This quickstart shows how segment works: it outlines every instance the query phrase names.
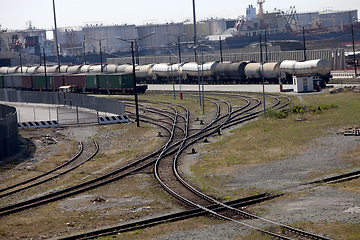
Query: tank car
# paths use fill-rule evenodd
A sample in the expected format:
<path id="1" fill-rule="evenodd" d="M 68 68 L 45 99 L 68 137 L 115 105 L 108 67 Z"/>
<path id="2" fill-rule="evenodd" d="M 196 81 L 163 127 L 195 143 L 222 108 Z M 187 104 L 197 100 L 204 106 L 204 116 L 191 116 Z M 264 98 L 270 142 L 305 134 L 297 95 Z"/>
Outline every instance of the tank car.
<path id="1" fill-rule="evenodd" d="M 161 63 L 159 64 L 155 64 L 152 68 L 152 77 L 153 83 L 164 83 L 168 81 L 169 73 L 169 67 L 170 65 L 165 63 Z"/>
<path id="2" fill-rule="evenodd" d="M 267 62 L 269 63 L 264 63 L 262 69 L 260 66 L 260 69 L 263 75 L 267 82 L 272 83 L 277 83 L 279 82 L 280 72 L 280 62 Z"/>
<path id="3" fill-rule="evenodd" d="M 139 69 L 137 73 L 136 71 L 136 78 L 137 82 L 145 82 L 149 81 L 152 77 L 152 69 L 155 64 L 149 64 L 145 65 L 141 65 Z"/>
<path id="4" fill-rule="evenodd" d="M 4 67 L 0 67 L 0 74 L 4 75 L 8 73 L 8 71 L 9 67 L 5 66 Z"/>
<path id="5" fill-rule="evenodd" d="M 331 66 L 329 61 L 325 59 L 315 59 L 317 60 L 312 60 L 300 62 L 294 61 L 284 60 L 280 65 L 280 71 L 286 73 L 290 75 L 298 75 L 296 76 L 305 75 L 312 75 L 315 77 L 319 77 L 328 82 L 330 77 Z"/>
<path id="6" fill-rule="evenodd" d="M 216 66 L 220 63 L 218 62 L 207 62 L 203 64 L 198 64 L 194 62 L 190 62 L 192 63 L 185 63 L 182 67 L 182 73 L 184 81 L 190 83 L 197 82 L 198 77 L 202 78 L 202 77 L 206 78 L 207 81 L 211 80 L 211 81 L 215 78 Z"/>
<path id="7" fill-rule="evenodd" d="M 118 65 L 116 68 L 116 73 L 125 73 L 125 68 L 131 64 L 124 64 L 122 65 Z"/>
<path id="8" fill-rule="evenodd" d="M 66 73 L 73 74 L 77 74 L 81 73 L 81 69 L 83 65 L 76 65 L 72 66 L 68 66 L 70 67 L 68 68 Z"/>
<path id="9" fill-rule="evenodd" d="M 33 67 L 29 67 L 27 71 L 28 74 L 36 74 L 38 69 L 40 66 L 31 66 Z"/>
<path id="10" fill-rule="evenodd" d="M 256 82 L 261 78 L 261 74 L 260 70 L 261 64 L 259 63 L 249 63 L 245 66 L 244 71 L 245 74 L 247 79 L 252 83 L 256 81 Z"/>
<path id="11" fill-rule="evenodd" d="M 80 69 L 80 73 L 88 73 L 91 66 L 92 65 L 82 65 Z"/>
<path id="12" fill-rule="evenodd" d="M 14 67 L 9 67 L 7 71 L 7 74 L 11 74 L 18 73 L 18 68 L 19 70 L 20 66 L 16 66 Z"/>

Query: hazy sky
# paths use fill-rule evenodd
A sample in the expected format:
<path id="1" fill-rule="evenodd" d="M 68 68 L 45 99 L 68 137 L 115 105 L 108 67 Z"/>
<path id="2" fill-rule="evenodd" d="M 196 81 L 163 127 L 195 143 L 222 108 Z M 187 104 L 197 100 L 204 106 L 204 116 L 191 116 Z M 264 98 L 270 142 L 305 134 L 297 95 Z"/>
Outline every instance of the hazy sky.
<path id="1" fill-rule="evenodd" d="M 57 23 L 58 27 L 82 26 L 88 22 L 101 22 L 105 25 L 117 24 L 121 25 L 126 23 L 139 25 L 149 22 L 163 23 L 172 21 L 179 22 L 192 18 L 192 0 L 129 0 L 123 1 L 119 0 L 115 1 L 109 0 L 55 0 Z M 0 0 L 0 23 L 2 29 L 25 29 L 27 26 L 26 22 L 31 21 L 34 27 L 50 29 L 54 27 L 52 0 L 18 0 L 14 1 L 4 0 Z M 196 8 L 196 18 L 199 20 L 213 17 L 224 18 L 235 18 L 239 15 L 245 15 L 245 10 L 247 6 L 251 4 L 257 7 L 256 0 L 248 0 L 244 1 L 234 0 L 195 0 Z M 296 6 L 297 12 L 314 11 L 326 8 L 331 8 L 335 10 L 352 10 L 356 9 L 360 10 L 360 0 L 289 0 L 285 1 L 273 0 L 266 0 L 264 7 L 264 11 L 271 11 L 275 8 L 285 10 L 289 9 L 290 6 Z"/>

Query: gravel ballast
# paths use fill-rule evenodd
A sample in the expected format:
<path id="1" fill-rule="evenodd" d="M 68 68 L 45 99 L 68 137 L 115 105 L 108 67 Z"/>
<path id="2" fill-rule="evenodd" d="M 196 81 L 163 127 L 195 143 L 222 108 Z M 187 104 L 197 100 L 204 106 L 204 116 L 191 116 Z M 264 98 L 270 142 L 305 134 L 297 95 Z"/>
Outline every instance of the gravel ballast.
<path id="1" fill-rule="evenodd" d="M 291 192 L 300 193 L 299 189 L 291 188 L 303 182 L 307 182 L 305 179 L 309 177 L 311 173 L 331 170 L 342 169 L 351 167 L 351 164 L 340 156 L 360 144 L 360 136 L 346 136 L 333 133 L 326 137 L 314 140 L 309 145 L 309 149 L 299 156 L 246 168 L 240 169 L 229 175 L 229 181 L 224 185 L 224 189 L 231 190 L 242 188 L 255 188 L 269 189 L 275 191 Z M 325 222 L 360 223 L 360 199 L 359 194 L 355 192 L 338 190 L 328 185 L 320 185 L 306 190 L 302 190 L 300 196 L 263 203 L 253 207 L 249 210 L 255 211 L 261 208 L 261 217 L 284 224 L 290 224 L 298 222 Z M 204 229 L 197 229 L 185 231 L 175 231 L 164 237 L 156 238 L 157 240 L 174 239 L 233 239 L 237 236 L 244 236 L 250 233 L 251 229 L 235 223 L 226 223 L 218 225 L 211 225 Z M 250 223 L 251 220 L 245 220 L 244 223 Z M 349 169 L 346 171 L 358 170 L 360 169 Z M 327 176 L 333 176 L 334 174 L 324 175 Z M 188 174 L 192 171 L 185 171 Z M 195 162 L 193 158 L 190 162 Z"/>

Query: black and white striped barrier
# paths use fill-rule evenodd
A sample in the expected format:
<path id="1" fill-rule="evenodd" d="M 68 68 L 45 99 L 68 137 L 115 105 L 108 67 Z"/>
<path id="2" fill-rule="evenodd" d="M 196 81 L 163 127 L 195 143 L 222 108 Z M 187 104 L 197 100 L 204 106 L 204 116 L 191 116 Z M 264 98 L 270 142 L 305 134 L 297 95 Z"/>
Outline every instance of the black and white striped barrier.
<path id="1" fill-rule="evenodd" d="M 107 124 L 120 123 L 124 123 L 129 122 L 129 119 L 127 115 L 122 115 L 124 116 L 116 116 L 100 117 L 99 120 L 99 124 Z"/>
<path id="2" fill-rule="evenodd" d="M 18 128 L 23 129 L 31 129 L 44 128 L 59 127 L 58 122 L 56 121 L 41 121 L 37 122 L 26 122 L 18 123 Z"/>

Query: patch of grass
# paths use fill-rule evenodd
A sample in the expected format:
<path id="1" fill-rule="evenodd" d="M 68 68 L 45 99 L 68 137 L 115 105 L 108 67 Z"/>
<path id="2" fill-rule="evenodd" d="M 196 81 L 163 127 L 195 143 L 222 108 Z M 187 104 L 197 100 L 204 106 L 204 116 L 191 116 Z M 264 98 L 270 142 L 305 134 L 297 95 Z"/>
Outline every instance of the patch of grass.
<path id="1" fill-rule="evenodd" d="M 200 151 L 203 151 L 202 159 L 192 166 L 194 177 L 196 184 L 211 182 L 212 187 L 217 185 L 216 177 L 210 177 L 212 181 L 209 181 L 209 176 L 225 176 L 232 173 L 238 169 L 292 157 L 301 154 L 312 146 L 312 140 L 330 134 L 334 134 L 340 127 L 358 124 L 360 117 L 360 111 L 356 110 L 360 107 L 360 99 L 357 94 L 350 92 L 335 95 L 323 94 L 316 95 L 302 96 L 302 101 L 299 105 L 299 100 L 295 98 L 294 103 L 288 109 L 295 109 L 296 114 L 289 114 L 287 118 L 275 118 L 269 117 L 265 119 L 261 116 L 259 120 L 244 125 L 240 128 L 236 129 L 232 129 L 231 134 L 217 135 L 210 140 L 211 144 L 204 144 Z M 318 106 L 316 111 L 314 107 L 305 108 L 298 106 Z M 298 121 L 299 112 L 302 114 L 302 121 Z M 323 114 L 313 114 L 320 109 Z M 226 183 L 226 179 L 224 178 L 219 182 Z M 224 193 L 226 196 L 230 194 Z"/>

